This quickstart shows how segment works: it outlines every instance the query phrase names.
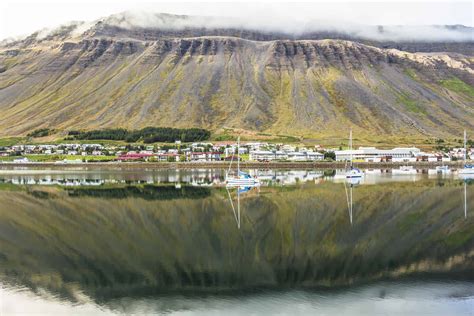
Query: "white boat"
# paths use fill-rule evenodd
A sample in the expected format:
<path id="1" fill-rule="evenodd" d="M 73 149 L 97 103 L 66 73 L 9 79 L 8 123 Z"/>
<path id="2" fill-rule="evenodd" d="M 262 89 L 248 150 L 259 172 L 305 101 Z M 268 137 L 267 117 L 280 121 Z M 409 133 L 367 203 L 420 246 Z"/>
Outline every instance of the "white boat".
<path id="1" fill-rule="evenodd" d="M 345 176 L 347 179 L 358 178 L 362 178 L 364 175 L 364 173 L 360 170 L 359 169 L 354 167 L 353 165 L 352 148 L 352 128 L 350 131 L 349 143 L 350 149 L 350 169 L 347 171 L 346 172 Z"/>
<path id="2" fill-rule="evenodd" d="M 357 168 L 356 168 L 352 166 L 351 165 L 351 169 L 346 173 L 346 178 L 350 179 L 353 178 L 362 178 L 364 175 L 364 173 Z"/>
<path id="3" fill-rule="evenodd" d="M 450 171 L 449 166 L 441 165 L 443 166 L 437 166 L 436 169 L 435 169 L 437 173 L 449 173 Z"/>
<path id="4" fill-rule="evenodd" d="M 13 163 L 28 163 L 31 161 L 26 157 L 22 157 L 24 158 L 18 158 L 13 160 Z"/>
<path id="5" fill-rule="evenodd" d="M 474 175 L 474 165 L 466 163 L 467 157 L 467 139 L 466 130 L 464 130 L 464 157 L 463 159 L 464 163 L 464 167 L 458 171 L 458 174 L 462 176 L 469 175 Z"/>
<path id="6" fill-rule="evenodd" d="M 260 186 L 260 181 L 256 178 L 247 173 L 240 171 L 240 155 L 239 151 L 240 147 L 240 136 L 237 143 L 237 174 L 233 176 L 230 175 L 230 172 L 234 155 L 233 154 L 231 162 L 228 171 L 225 178 L 227 187 L 245 187 Z"/>

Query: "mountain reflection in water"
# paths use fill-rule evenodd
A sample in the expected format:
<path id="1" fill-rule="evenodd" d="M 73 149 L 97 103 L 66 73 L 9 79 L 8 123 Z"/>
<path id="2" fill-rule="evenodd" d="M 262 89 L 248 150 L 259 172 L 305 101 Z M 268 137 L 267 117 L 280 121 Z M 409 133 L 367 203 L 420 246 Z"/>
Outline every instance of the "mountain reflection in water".
<path id="1" fill-rule="evenodd" d="M 269 298 L 276 297 L 283 302 L 297 302 L 301 297 L 337 305 L 337 300 L 355 300 L 352 293 L 363 284 L 373 284 L 370 289 L 380 287 L 382 280 L 422 280 L 417 283 L 436 289 L 436 284 L 426 280 L 441 279 L 447 300 L 457 295 L 464 299 L 453 309 L 460 308 L 463 313 L 473 301 L 474 249 L 474 222 L 472 212 L 474 201 L 474 187 L 470 181 L 425 178 L 415 182 L 380 183 L 376 185 L 350 185 L 330 181 L 301 183 L 293 186 L 267 186 L 240 191 L 228 191 L 223 187 L 201 187 L 140 184 L 93 187 L 7 186 L 0 190 L 0 275 L 4 294 L 22 296 L 23 288 L 42 297 L 54 296 L 55 300 L 98 306 L 112 312 L 199 310 L 202 300 L 213 300 L 217 312 L 228 308 L 236 313 L 250 311 L 234 305 L 236 296 L 254 303 L 270 304 Z M 307 311 L 320 310 L 330 312 L 327 306 L 314 307 L 308 301 Z M 379 295 L 391 297 L 403 286 L 390 284 L 398 290 Z M 352 190 L 352 203 L 348 203 L 347 188 Z M 189 297 L 178 303 L 172 297 Z M 231 203 L 240 203 L 239 209 L 233 208 Z M 192 298 L 200 294 L 204 299 Z M 231 295 L 226 304 L 225 295 Z"/>

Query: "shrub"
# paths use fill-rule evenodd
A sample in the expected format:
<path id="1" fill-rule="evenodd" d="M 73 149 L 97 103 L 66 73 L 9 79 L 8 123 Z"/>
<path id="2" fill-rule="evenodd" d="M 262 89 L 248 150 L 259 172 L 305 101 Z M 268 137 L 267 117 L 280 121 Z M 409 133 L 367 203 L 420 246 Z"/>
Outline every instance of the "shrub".
<path id="1" fill-rule="evenodd" d="M 53 134 L 54 130 L 47 128 L 43 128 L 41 129 L 37 129 L 30 133 L 26 135 L 29 137 L 33 137 L 33 138 L 49 136 L 49 135 Z"/>
<path id="2" fill-rule="evenodd" d="M 147 127 L 140 130 L 129 131 L 121 128 L 115 129 L 109 129 L 85 131 L 71 131 L 67 134 L 75 139 L 86 140 L 123 140 L 127 142 L 136 142 L 142 139 L 144 143 L 165 142 L 173 142 L 177 140 L 184 142 L 204 141 L 210 138 L 210 131 L 204 129 L 196 128 L 183 129 L 160 127 Z"/>

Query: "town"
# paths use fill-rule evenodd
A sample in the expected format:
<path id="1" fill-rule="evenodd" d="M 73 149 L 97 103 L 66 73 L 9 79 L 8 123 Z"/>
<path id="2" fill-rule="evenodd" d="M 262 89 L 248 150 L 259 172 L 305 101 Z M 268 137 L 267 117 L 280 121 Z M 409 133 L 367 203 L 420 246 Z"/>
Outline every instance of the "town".
<path id="1" fill-rule="evenodd" d="M 54 162 L 60 164 L 68 164 L 94 162 L 211 162 L 238 160 L 256 162 L 284 162 L 345 161 L 351 160 L 365 162 L 417 162 L 421 161 L 432 162 L 446 162 L 460 160 L 464 158 L 464 148 L 460 147 L 430 152 L 424 152 L 414 147 L 408 147 L 388 149 L 379 149 L 375 147 L 362 147 L 352 150 L 340 148 L 324 148 L 318 145 L 311 148 L 280 143 L 254 142 L 244 142 L 240 144 L 239 153 L 237 153 L 237 143 L 233 141 L 182 143 L 177 140 L 174 144 L 156 145 L 110 145 L 97 143 L 83 144 L 79 143 L 61 144 L 25 144 L 0 147 L 0 163 Z M 474 157 L 474 148 L 469 148 L 467 154 L 467 158 Z"/>

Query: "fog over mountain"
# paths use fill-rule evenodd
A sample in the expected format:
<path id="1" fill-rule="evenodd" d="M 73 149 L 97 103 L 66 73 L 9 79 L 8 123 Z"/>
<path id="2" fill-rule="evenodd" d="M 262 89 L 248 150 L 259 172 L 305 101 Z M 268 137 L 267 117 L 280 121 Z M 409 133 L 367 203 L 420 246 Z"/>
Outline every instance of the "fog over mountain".
<path id="1" fill-rule="evenodd" d="M 400 25 L 373 26 L 358 24 L 316 20 L 305 20 L 290 18 L 284 20 L 265 17 L 258 20 L 233 17 L 190 16 L 134 11 L 116 14 L 102 20 L 108 24 L 128 29 L 137 28 L 156 28 L 168 30 L 182 30 L 190 28 L 220 29 L 227 28 L 270 33 L 280 33 L 299 38 L 314 32 L 333 32 L 355 37 L 380 41 L 474 41 L 474 29 L 460 25 L 449 26 L 437 25 L 404 26 Z"/>
<path id="2" fill-rule="evenodd" d="M 312 39 L 315 33 L 337 34 L 341 37 L 380 41 L 388 41 L 401 42 L 408 41 L 431 42 L 474 42 L 474 28 L 461 25 L 420 25 L 416 26 L 398 25 L 366 25 L 347 22 L 342 22 L 306 19 L 301 19 L 290 17 L 286 19 L 263 17 L 259 19 L 247 19 L 239 17 L 196 16 L 178 15 L 163 13 L 155 13 L 140 11 L 128 11 L 109 16 L 92 22 L 73 22 L 54 29 L 44 29 L 35 33 L 38 40 L 66 29 L 70 30 L 73 35 L 77 35 L 96 25 L 104 24 L 130 30 L 137 29 L 157 29 L 167 31 L 180 31 L 192 29 L 201 29 L 209 31 L 223 29 L 241 30 L 269 34 L 277 34 L 293 39 Z"/>
<path id="3" fill-rule="evenodd" d="M 215 131 L 227 127 L 274 133 L 286 133 L 291 135 L 344 136 L 350 125 L 358 134 L 400 137 L 450 137 L 459 135 L 461 129 L 474 130 L 474 52 L 473 28 L 462 26 L 383 26 L 333 25 L 311 22 L 297 24 L 290 21 L 262 21 L 193 16 L 125 12 L 90 22 L 73 22 L 51 30 L 42 30 L 20 40 L 4 42 L 0 47 L 0 135 L 23 135 L 36 128 L 50 127 L 59 130 L 124 127 L 131 129 L 147 126 L 201 127 Z"/>

